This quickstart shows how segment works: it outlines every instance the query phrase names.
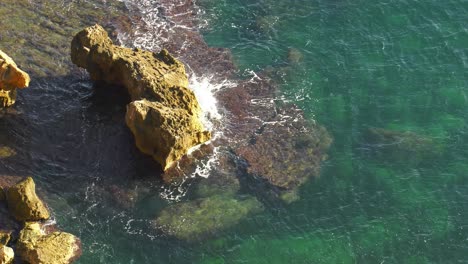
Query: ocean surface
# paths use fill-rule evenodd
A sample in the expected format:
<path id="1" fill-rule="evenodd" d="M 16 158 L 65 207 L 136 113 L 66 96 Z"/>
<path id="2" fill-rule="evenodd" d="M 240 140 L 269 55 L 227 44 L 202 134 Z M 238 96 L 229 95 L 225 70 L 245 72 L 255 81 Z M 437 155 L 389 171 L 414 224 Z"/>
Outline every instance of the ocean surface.
<path id="1" fill-rule="evenodd" d="M 0 145 L 16 150 L 16 156 L 0 160 L 0 175 L 34 175 L 40 192 L 52 209 L 59 227 L 80 237 L 83 244 L 83 255 L 76 263 L 84 264 L 107 263 L 198 263 L 202 264 L 235 263 L 468 263 L 468 1 L 464 0 L 231 0 L 198 0 L 198 27 L 208 45 L 230 49 L 240 77 L 251 78 L 255 73 L 270 72 L 281 86 L 277 99 L 298 104 L 307 118 L 326 127 L 334 139 L 319 178 L 309 180 L 299 191 L 300 199 L 290 204 L 263 201 L 266 210 L 249 216 L 236 225 L 209 238 L 190 242 L 178 240 L 151 228 L 150 223 L 166 205 L 176 202 L 169 198 L 176 187 L 163 184 L 156 163 L 136 150 L 131 134 L 124 124 L 126 97 L 118 93 L 104 93 L 89 81 L 86 73 L 70 65 L 68 47 L 72 36 L 80 29 L 98 21 L 110 28 L 117 27 L 115 38 L 127 45 L 153 49 L 159 48 L 157 32 L 136 32 L 138 27 L 122 25 L 121 21 L 144 21 L 143 26 L 155 21 L 165 23 L 157 15 L 158 1 L 130 0 L 121 2 L 100 0 L 78 1 L 73 0 L 29 1 L 1 0 L 0 48 L 11 55 L 33 78 L 30 88 L 20 92 L 17 104 L 0 118 Z"/>

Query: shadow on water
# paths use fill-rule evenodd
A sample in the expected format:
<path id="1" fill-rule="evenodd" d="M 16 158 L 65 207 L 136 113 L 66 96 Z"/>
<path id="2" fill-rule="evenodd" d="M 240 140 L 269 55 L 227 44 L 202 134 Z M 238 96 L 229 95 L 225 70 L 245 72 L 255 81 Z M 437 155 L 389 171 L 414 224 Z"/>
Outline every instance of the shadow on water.
<path id="1" fill-rule="evenodd" d="M 56 78 L 34 78 L 30 88 L 19 92 L 17 105 L 4 114 L 0 121 L 0 144 L 12 148 L 17 154 L 0 161 L 0 175 L 32 175 L 50 192 L 65 192 L 87 187 L 90 183 L 103 184 L 128 184 L 129 182 L 150 180 L 157 183 L 160 179 L 161 169 L 151 158 L 140 153 L 135 146 L 133 137 L 125 124 L 126 105 L 129 101 L 128 94 L 120 87 L 111 87 L 100 84 L 95 85 L 75 76 L 65 76 Z"/>

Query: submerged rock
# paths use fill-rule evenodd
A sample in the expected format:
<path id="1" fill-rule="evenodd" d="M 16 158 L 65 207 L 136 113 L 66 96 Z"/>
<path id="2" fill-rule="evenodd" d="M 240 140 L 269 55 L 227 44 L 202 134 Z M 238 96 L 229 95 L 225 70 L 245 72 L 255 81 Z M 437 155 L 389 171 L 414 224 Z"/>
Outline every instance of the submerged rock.
<path id="1" fill-rule="evenodd" d="M 221 195 L 210 196 L 210 197 L 187 202 L 178 203 L 170 206 L 164 209 L 153 223 L 154 226 L 161 229 L 166 233 L 174 236 L 178 238 L 191 241 L 215 234 L 220 231 L 232 226 L 236 224 L 248 214 L 260 211 L 262 207 L 261 203 L 254 197 L 250 197 L 242 199 L 237 199 L 231 196 Z"/>
<path id="2" fill-rule="evenodd" d="M 0 263 L 3 264 L 9 264 L 13 263 L 14 257 L 14 252 L 12 248 L 0 244 Z"/>
<path id="3" fill-rule="evenodd" d="M 65 232 L 53 232 L 49 234 L 42 230 L 40 224 L 36 222 L 26 222 L 25 227 L 21 230 L 17 245 L 17 253 L 23 261 L 32 264 L 41 264 L 45 263 L 50 264 L 67 264 L 72 262 L 81 255 L 81 243 L 79 239 L 73 235 Z"/>
<path id="4" fill-rule="evenodd" d="M 188 87 L 188 81 L 183 64 L 164 50 L 159 53 L 121 47 L 114 45 L 103 28 L 98 25 L 87 28 L 77 34 L 72 41 L 71 54 L 73 63 L 87 70 L 93 80 L 125 86 L 133 101 L 128 105 L 126 119 L 127 124 L 135 136 L 137 147 L 143 152 L 152 156 L 166 170 L 187 153 L 189 149 L 210 139 L 211 134 L 204 129 L 200 119 L 201 109 L 194 94 Z"/>
<path id="5" fill-rule="evenodd" d="M 35 189 L 35 183 L 31 177 L 27 177 L 27 178 L 15 185 L 9 188 L 6 192 L 6 196 L 9 210 L 12 215 L 16 220 L 21 221 L 38 221 L 48 219 L 50 216 L 49 212 L 46 206 L 42 200 L 37 196 Z"/>
<path id="6" fill-rule="evenodd" d="M 412 164 L 421 162 L 434 156 L 440 154 L 443 150 L 443 145 L 432 138 L 409 131 L 399 131 L 380 128 L 369 128 L 366 134 L 366 142 L 375 150 L 379 152 L 385 153 L 386 159 L 391 159 L 395 161 L 400 161 L 406 164 Z"/>
<path id="7" fill-rule="evenodd" d="M 0 107 L 8 107 L 14 104 L 16 100 L 16 88 L 25 88 L 29 86 L 30 78 L 28 74 L 20 69 L 18 67 L 14 61 L 6 54 L 0 50 Z"/>
<path id="8" fill-rule="evenodd" d="M 2 147 L 0 147 L 0 159 L 12 157 L 12 156 L 16 155 L 16 151 L 14 149 L 4 146 Z M 1 94 L 1 90 L 0 92 Z"/>

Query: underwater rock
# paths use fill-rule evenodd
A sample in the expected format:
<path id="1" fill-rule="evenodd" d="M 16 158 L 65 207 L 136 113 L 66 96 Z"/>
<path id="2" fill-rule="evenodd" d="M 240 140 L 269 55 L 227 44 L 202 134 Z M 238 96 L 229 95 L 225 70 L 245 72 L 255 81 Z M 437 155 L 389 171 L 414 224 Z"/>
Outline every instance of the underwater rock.
<path id="1" fill-rule="evenodd" d="M 34 222 L 26 222 L 24 228 L 21 230 L 17 244 L 17 253 L 23 261 L 32 264 L 39 264 L 43 263 L 52 264 L 67 264 L 72 262 L 78 258 L 81 254 L 81 243 L 79 239 L 73 235 L 65 232 L 54 232 L 47 234 L 46 230 L 41 229 L 40 223 Z"/>
<path id="2" fill-rule="evenodd" d="M 439 154 L 443 151 L 443 145 L 435 140 L 429 137 L 412 132 L 406 131 L 398 131 L 380 128 L 369 128 L 365 134 L 367 143 L 376 150 L 385 154 L 386 159 L 391 159 L 409 164 L 414 162 L 418 163 L 424 160 Z"/>
<path id="3" fill-rule="evenodd" d="M 18 67 L 14 61 L 6 54 L 0 50 L 0 107 L 8 107 L 14 104 L 16 100 L 16 88 L 25 88 L 29 86 L 30 78 L 28 74 L 20 69 Z"/>
<path id="4" fill-rule="evenodd" d="M 12 156 L 16 155 L 16 151 L 14 149 L 4 146 L 2 147 L 0 147 L 0 159 L 7 158 L 11 157 Z M 1 90 L 0 93 L 2 92 Z"/>
<path id="5" fill-rule="evenodd" d="M 299 50 L 295 48 L 290 48 L 288 51 L 287 59 L 289 64 L 292 65 L 296 65 L 302 62 L 304 58 L 304 57 L 303 53 Z"/>
<path id="6" fill-rule="evenodd" d="M 274 28 L 279 21 L 281 19 L 277 16 L 269 15 L 267 16 L 261 16 L 256 19 L 256 28 L 261 32 L 265 34 L 270 33 L 268 32 L 274 31 Z"/>
<path id="7" fill-rule="evenodd" d="M 217 195 L 234 196 L 240 189 L 240 181 L 236 176 L 241 174 L 241 168 L 236 164 L 234 155 L 222 152 L 221 151 L 214 167 L 210 172 L 210 176 L 206 178 L 202 178 L 196 187 L 195 192 L 196 196 L 201 198 L 206 197 Z"/>
<path id="8" fill-rule="evenodd" d="M 27 177 L 27 178 L 15 185 L 10 187 L 6 192 L 6 196 L 9 210 L 12 215 L 16 220 L 21 221 L 38 221 L 48 219 L 50 216 L 49 212 L 46 206 L 42 200 L 37 196 L 35 189 L 35 183 L 31 177 Z"/>
<path id="9" fill-rule="evenodd" d="M 9 264 L 13 263 L 14 257 L 14 252 L 12 248 L 0 244 L 0 264 Z"/>
<path id="10" fill-rule="evenodd" d="M 174 204 L 164 209 L 153 223 L 154 227 L 161 229 L 163 232 L 181 239 L 191 241 L 214 235 L 218 232 L 234 225 L 249 214 L 262 210 L 262 205 L 255 197 L 249 197 L 242 199 L 237 199 L 231 196 L 221 195 L 210 196 L 210 197 L 191 201 Z"/>
<path id="11" fill-rule="evenodd" d="M 331 142 L 325 130 L 319 127 L 315 128 L 308 133 L 300 133 L 300 127 L 291 126 L 288 124 L 275 123 L 271 124 L 266 124 L 258 134 L 252 135 L 251 142 L 237 149 L 236 153 L 247 161 L 248 165 L 248 172 L 261 177 L 269 181 L 272 185 L 286 189 L 292 189 L 297 187 L 304 183 L 311 176 L 318 176 L 321 162 L 324 157 L 323 152 L 327 149 Z"/>
<path id="12" fill-rule="evenodd" d="M 209 131 L 204 130 L 200 119 L 201 109 L 194 94 L 188 87 L 188 81 L 183 63 L 171 56 L 165 49 L 158 53 L 136 49 L 125 48 L 114 45 L 103 28 L 98 25 L 87 28 L 77 34 L 74 38 L 71 45 L 71 56 L 73 63 L 87 70 L 94 81 L 103 81 L 112 84 L 125 86 L 133 101 L 127 108 L 126 122 L 135 137 L 137 146 L 142 152 L 150 155 L 161 164 L 163 170 L 167 170 L 176 161 L 186 154 L 189 149 L 210 139 L 211 135 Z"/>

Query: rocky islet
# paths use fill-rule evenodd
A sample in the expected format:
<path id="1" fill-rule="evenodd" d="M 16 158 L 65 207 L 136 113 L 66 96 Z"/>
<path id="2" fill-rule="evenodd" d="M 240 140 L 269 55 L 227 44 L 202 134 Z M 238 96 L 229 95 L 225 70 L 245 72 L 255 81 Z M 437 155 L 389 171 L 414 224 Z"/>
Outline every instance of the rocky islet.
<path id="1" fill-rule="evenodd" d="M 136 49 L 124 49 L 114 45 L 103 28 L 95 27 L 91 30 L 85 30 L 78 34 L 71 46 L 80 47 L 76 51 L 77 56 L 72 55 L 72 60 L 79 65 L 89 69 L 91 79 L 125 86 L 133 101 L 128 107 L 127 124 L 134 134 L 138 146 L 143 152 L 160 158 L 155 158 L 165 170 L 163 178 L 169 182 L 175 181 L 181 176 L 193 173 L 199 160 L 208 157 L 212 151 L 198 151 L 199 155 L 184 156 L 189 148 L 209 139 L 209 133 L 204 130 L 198 119 L 193 126 L 193 118 L 200 114 L 200 108 L 193 104 L 195 98 L 188 87 L 188 81 L 183 64 L 178 59 L 192 66 L 190 70 L 199 76 L 210 72 L 216 75 L 214 81 L 222 79 L 234 80 L 237 84 L 231 89 L 223 89 L 215 95 L 225 112 L 226 129 L 222 128 L 225 137 L 212 142 L 210 148 L 216 148 L 219 154 L 218 163 L 221 167 L 214 170 L 212 177 L 200 181 L 198 204 L 210 204 L 210 208 L 218 208 L 212 205 L 219 202 L 220 207 L 226 208 L 230 206 L 235 209 L 247 204 L 244 216 L 251 212 L 259 211 L 259 206 L 250 206 L 259 203 L 253 195 L 239 195 L 240 186 L 239 177 L 245 172 L 254 179 L 262 179 L 287 202 L 298 199 L 297 188 L 313 175 L 318 176 L 321 161 L 326 158 L 325 153 L 331 142 L 326 130 L 318 125 L 306 121 L 299 107 L 292 104 L 279 104 L 274 100 L 278 85 L 270 79 L 267 72 L 259 74 L 256 80 L 241 80 L 236 75 L 236 69 L 231 59 L 230 50 L 208 47 L 198 31 L 189 30 L 198 22 L 194 18 L 195 8 L 190 0 L 174 9 L 168 1 L 160 1 L 164 15 L 186 26 L 173 29 L 169 32 L 161 31 L 169 38 L 163 45 L 169 52 L 163 50 L 158 53 Z M 185 240 L 187 235 L 174 233 L 176 221 L 171 225 L 166 223 L 161 219 L 173 219 L 167 215 L 175 214 L 196 202 L 186 201 L 170 205 L 153 223 L 165 232 Z M 183 231 L 194 236 L 206 236 L 233 225 L 231 221 L 220 221 L 212 226 L 208 225 L 201 231 Z M 135 82 L 154 68 L 163 71 L 163 79 L 143 80 L 141 85 Z M 165 145 L 172 145 L 177 151 L 173 153 L 167 149 L 161 154 L 160 138 L 166 138 Z M 174 135 L 180 132 L 190 135 L 180 144 L 174 143 Z M 175 120 L 187 125 L 187 129 L 174 129 L 173 123 L 166 120 Z M 224 203 L 216 190 L 220 187 L 228 193 L 222 198 L 236 202 Z M 117 55 L 128 56 L 126 61 L 117 59 L 112 51 L 117 51 Z M 178 108 L 183 105 L 181 115 L 172 109 Z M 91 40 L 93 36 L 98 36 L 98 45 Z M 174 100 L 182 90 L 182 100 Z M 162 62 L 163 67 L 155 66 L 154 61 Z M 146 61 L 138 67 L 137 61 Z M 257 202 L 242 203 L 246 200 Z M 210 59 L 210 63 L 206 65 L 206 59 Z M 277 138 L 288 139 L 282 142 Z M 258 160 L 259 155 L 265 159 Z M 297 157 L 301 162 L 295 163 Z M 194 223 L 199 220 L 192 218 Z M 179 166 L 172 166 L 175 162 Z M 300 54 L 293 55 L 299 58 Z M 164 89 L 173 87 L 177 89 Z M 219 178 L 213 179 L 218 174 Z"/>

